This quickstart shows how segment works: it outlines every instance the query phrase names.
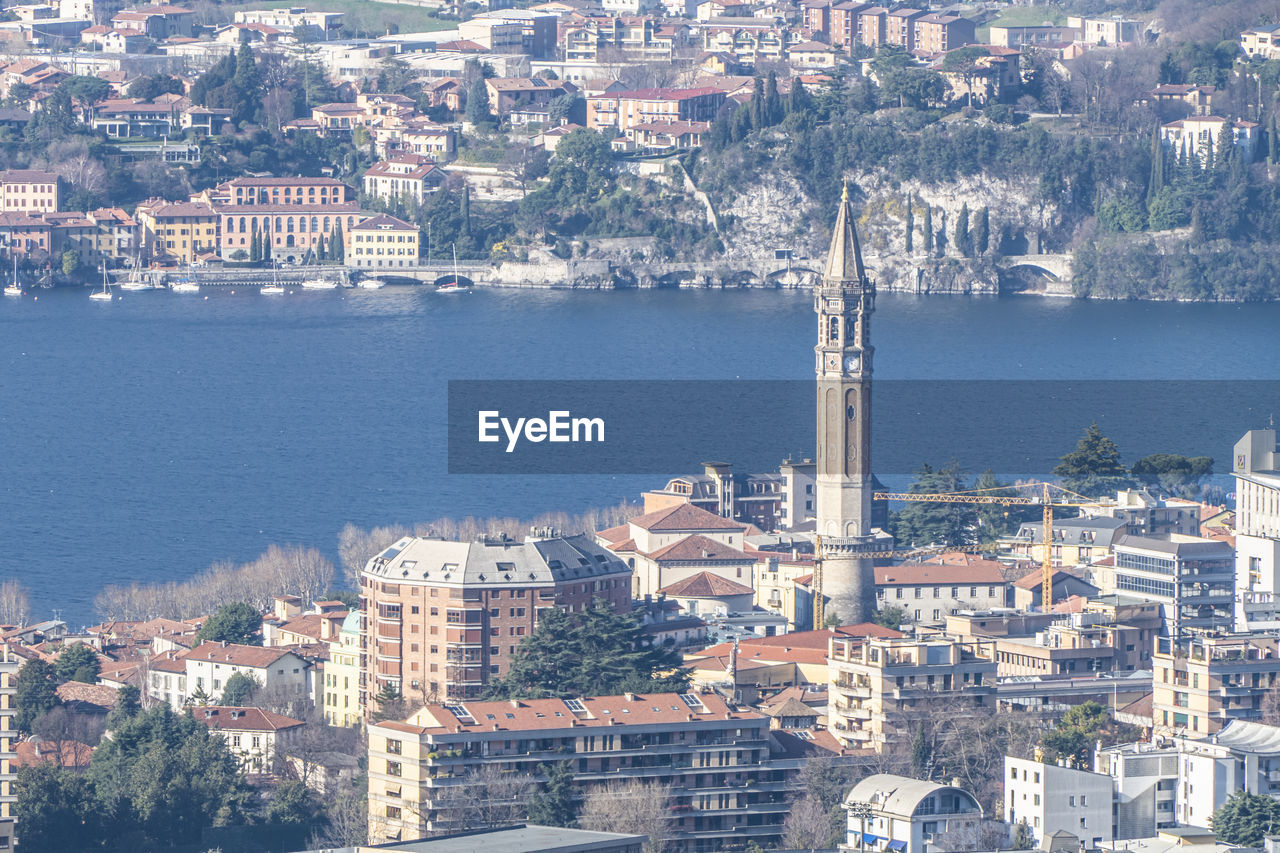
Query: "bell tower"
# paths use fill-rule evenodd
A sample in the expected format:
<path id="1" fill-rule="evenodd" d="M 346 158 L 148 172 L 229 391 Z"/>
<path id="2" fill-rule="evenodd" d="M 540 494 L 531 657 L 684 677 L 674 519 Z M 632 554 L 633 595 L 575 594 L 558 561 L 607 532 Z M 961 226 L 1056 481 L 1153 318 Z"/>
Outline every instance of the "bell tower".
<path id="1" fill-rule="evenodd" d="M 870 620 L 875 608 L 873 560 L 857 555 L 877 549 L 871 526 L 873 486 L 871 467 L 871 390 L 874 349 L 870 342 L 870 317 L 874 310 L 875 288 L 864 269 L 847 184 L 845 185 L 822 278 L 815 290 L 815 310 L 818 316 L 818 341 L 815 348 L 817 388 L 816 533 L 821 537 L 824 593 L 832 600 L 830 606 L 844 623 Z"/>

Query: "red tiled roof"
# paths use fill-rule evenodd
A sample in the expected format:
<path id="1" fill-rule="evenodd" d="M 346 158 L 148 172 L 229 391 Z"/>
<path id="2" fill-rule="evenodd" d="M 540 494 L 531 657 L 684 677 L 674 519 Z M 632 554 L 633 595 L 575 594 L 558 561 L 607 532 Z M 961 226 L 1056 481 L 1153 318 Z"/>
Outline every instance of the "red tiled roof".
<path id="1" fill-rule="evenodd" d="M 302 726 L 303 722 L 256 707 L 212 706 L 202 706 L 191 709 L 192 715 L 211 729 L 218 730 L 259 731 L 268 731 L 273 732 Z"/>
<path id="2" fill-rule="evenodd" d="M 742 551 L 702 535 L 696 534 L 683 538 L 647 555 L 655 561 L 687 561 L 754 562 L 753 558 Z"/>
<path id="3" fill-rule="evenodd" d="M 747 525 L 720 516 L 687 503 L 681 503 L 630 519 L 628 523 L 649 531 L 745 530 Z"/>
<path id="4" fill-rule="evenodd" d="M 754 593 L 753 588 L 709 572 L 703 571 L 662 588 L 657 592 L 674 597 L 716 597 L 738 595 L 749 595 Z"/>
<path id="5" fill-rule="evenodd" d="M 34 742 L 27 740 L 18 741 L 14 751 L 16 755 L 14 762 L 18 767 L 36 767 L 45 762 L 55 763 L 65 768 L 75 769 L 88 767 L 95 747 L 75 740 Z"/>
<path id="6" fill-rule="evenodd" d="M 229 643 L 225 645 L 215 642 L 205 642 L 186 653 L 186 657 L 191 660 L 210 661 L 254 668 L 261 668 L 269 666 L 282 657 L 292 653 L 289 649 L 277 647 L 264 647 Z"/>

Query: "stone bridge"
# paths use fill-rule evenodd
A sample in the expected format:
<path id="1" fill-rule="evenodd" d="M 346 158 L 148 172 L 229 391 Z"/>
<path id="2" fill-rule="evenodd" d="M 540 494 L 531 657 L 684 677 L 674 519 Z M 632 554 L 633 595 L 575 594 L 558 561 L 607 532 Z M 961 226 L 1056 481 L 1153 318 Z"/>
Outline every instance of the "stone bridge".
<path id="1" fill-rule="evenodd" d="M 1004 256 L 999 260 L 998 265 L 1001 269 L 1011 271 L 1021 268 L 1039 272 L 1062 282 L 1069 281 L 1071 277 L 1073 268 L 1073 256 L 1069 254 L 1027 254 Z"/>

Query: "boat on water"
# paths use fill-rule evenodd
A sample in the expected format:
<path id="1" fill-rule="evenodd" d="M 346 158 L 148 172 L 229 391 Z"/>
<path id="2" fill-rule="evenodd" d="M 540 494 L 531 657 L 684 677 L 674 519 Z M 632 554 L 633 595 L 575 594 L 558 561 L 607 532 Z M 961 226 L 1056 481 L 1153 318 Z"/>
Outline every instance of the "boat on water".
<path id="1" fill-rule="evenodd" d="M 316 278 L 304 281 L 300 286 L 305 289 L 337 289 L 338 283 L 334 280 L 323 278 Z"/>
<path id="2" fill-rule="evenodd" d="M 128 277 L 125 282 L 119 284 L 120 290 L 135 291 L 153 289 L 152 285 L 141 277 L 140 271 L 138 265 L 136 257 L 130 267 L 130 272 Z"/>
<path id="3" fill-rule="evenodd" d="M 198 293 L 200 289 L 199 285 L 193 281 L 187 280 L 183 280 L 170 283 L 170 291 L 177 293 Z"/>
<path id="4" fill-rule="evenodd" d="M 468 288 L 463 286 L 458 274 L 456 252 L 456 243 L 453 247 L 453 264 L 454 270 L 452 278 L 439 285 L 437 289 L 437 293 L 456 293 L 469 292 Z"/>
<path id="5" fill-rule="evenodd" d="M 279 283 L 278 276 L 278 264 L 273 262 L 273 278 L 271 283 L 263 286 L 260 290 L 261 294 L 274 295 L 284 294 L 285 288 Z"/>
<path id="6" fill-rule="evenodd" d="M 101 301 L 109 301 L 113 298 L 110 290 L 110 286 L 108 282 L 105 263 L 102 268 L 103 276 L 102 290 L 91 292 L 90 299 Z"/>
<path id="7" fill-rule="evenodd" d="M 382 288 L 386 283 L 380 279 L 374 278 L 367 278 L 361 280 L 357 285 L 358 288 L 365 289 L 377 289 Z"/>
<path id="8" fill-rule="evenodd" d="M 9 296 L 22 296 L 22 290 L 19 281 L 17 269 L 17 257 L 15 253 L 13 256 L 13 273 L 11 282 L 4 287 L 4 295 Z"/>

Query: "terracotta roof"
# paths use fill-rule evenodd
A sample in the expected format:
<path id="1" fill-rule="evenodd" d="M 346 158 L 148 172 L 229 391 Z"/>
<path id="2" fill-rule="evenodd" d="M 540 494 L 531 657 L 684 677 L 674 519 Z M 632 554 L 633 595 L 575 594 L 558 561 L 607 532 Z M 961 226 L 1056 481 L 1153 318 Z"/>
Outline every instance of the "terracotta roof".
<path id="1" fill-rule="evenodd" d="M 1040 570 L 1035 570 L 1019 579 L 1014 582 L 1013 586 L 1026 590 L 1036 590 L 1041 588 L 1042 584 L 1042 574 Z M 1053 572 L 1051 579 L 1051 583 L 1056 584 L 1070 579 L 1081 580 L 1074 575 L 1064 570 L 1058 569 Z"/>
<path id="2" fill-rule="evenodd" d="M 905 564 L 883 567 L 874 567 L 876 585 L 936 585 L 959 584 L 1004 584 L 1005 580 L 998 567 L 992 565 L 972 566 L 966 565 L 962 566 L 931 564 Z"/>
<path id="3" fill-rule="evenodd" d="M 0 175 L 0 183 L 56 183 L 59 176 L 55 173 L 38 170 L 4 170 Z"/>
<path id="4" fill-rule="evenodd" d="M 190 709 L 192 715 L 211 729 L 218 730 L 261 731 L 273 732 L 302 726 L 303 722 L 256 707 L 212 706 L 203 706 Z"/>
<path id="5" fill-rule="evenodd" d="M 594 97 L 600 98 L 638 100 L 680 100 L 716 94 L 723 94 L 723 90 L 712 87 L 703 87 L 701 88 L 678 89 L 672 88 L 654 88 L 611 93 Z"/>
<path id="6" fill-rule="evenodd" d="M 418 229 L 409 223 L 386 214 L 380 214 L 364 220 L 355 226 L 352 230 L 408 231 L 416 233 Z"/>
<path id="7" fill-rule="evenodd" d="M 597 537 L 610 542 L 619 542 L 630 537 L 629 525 L 625 524 L 620 525 L 596 532 Z"/>
<path id="8" fill-rule="evenodd" d="M 773 730 L 769 732 L 769 736 L 781 757 L 792 758 L 803 758 L 815 756 L 822 756 L 854 754 L 858 751 L 846 749 L 827 729 L 816 728 L 803 731 L 808 736 L 802 736 L 795 731 Z M 870 750 L 865 751 L 870 755 Z"/>
<path id="9" fill-rule="evenodd" d="M 312 177 L 238 177 L 217 186 L 220 190 L 224 187 L 272 187 L 295 186 L 312 186 L 334 188 L 346 186 L 342 181 L 330 178 Z"/>
<path id="10" fill-rule="evenodd" d="M 412 733 L 437 732 L 521 731 L 584 727 L 607 727 L 621 724 L 638 725 L 688 722 L 691 718 L 705 720 L 759 720 L 765 718 L 759 712 L 734 710 L 718 695 L 713 693 L 695 694 L 701 706 L 693 708 L 677 693 L 653 693 L 579 698 L 583 712 L 575 712 L 563 699 L 541 699 L 428 704 L 405 723 L 385 722 L 374 725 Z M 457 717 L 455 710 L 460 710 L 471 716 Z"/>
<path id="11" fill-rule="evenodd" d="M 15 748 L 15 764 L 20 767 L 36 767 L 45 762 L 55 763 L 65 768 L 75 769 L 88 767 L 95 747 L 75 740 L 55 741 L 38 741 L 23 740 L 18 742 Z"/>
<path id="12" fill-rule="evenodd" d="M 103 685 L 85 683 L 70 681 L 57 686 L 56 693 L 59 699 L 64 702 L 80 702 L 94 705 L 108 709 L 114 707 L 119 697 L 119 693 L 117 689 Z"/>
<path id="13" fill-rule="evenodd" d="M 628 523 L 649 531 L 745 530 L 747 525 L 720 516 L 687 503 L 682 503 L 630 519 Z"/>
<path id="14" fill-rule="evenodd" d="M 658 590 L 659 593 L 674 597 L 714 597 L 738 595 L 749 595 L 754 593 L 753 588 L 706 571 L 702 571 Z"/>
<path id="15" fill-rule="evenodd" d="M 286 648 L 253 646 L 229 643 L 225 645 L 214 642 L 205 642 L 188 652 L 186 656 L 188 660 L 210 661 L 254 668 L 261 668 L 269 666 L 281 658 L 294 652 Z"/>
<path id="16" fill-rule="evenodd" d="M 699 534 L 695 534 L 683 538 L 648 555 L 654 561 L 685 561 L 754 562 L 753 558 L 742 551 Z"/>
<path id="17" fill-rule="evenodd" d="M 817 711 L 793 697 L 788 697 L 782 703 L 770 706 L 765 712 L 769 717 L 804 717 L 817 716 Z"/>
<path id="18" fill-rule="evenodd" d="M 611 543 L 607 547 L 609 550 L 617 552 L 627 552 L 636 550 L 636 544 L 634 539 L 629 538 L 620 542 Z"/>
<path id="19" fill-rule="evenodd" d="M 1116 713 L 1139 717 L 1150 720 L 1153 715 L 1153 694 L 1147 694 L 1119 709 Z"/>

